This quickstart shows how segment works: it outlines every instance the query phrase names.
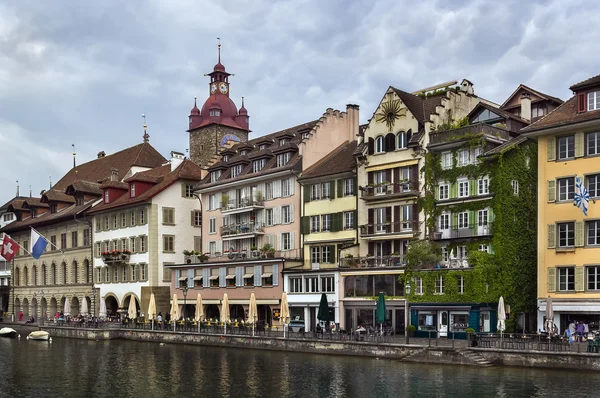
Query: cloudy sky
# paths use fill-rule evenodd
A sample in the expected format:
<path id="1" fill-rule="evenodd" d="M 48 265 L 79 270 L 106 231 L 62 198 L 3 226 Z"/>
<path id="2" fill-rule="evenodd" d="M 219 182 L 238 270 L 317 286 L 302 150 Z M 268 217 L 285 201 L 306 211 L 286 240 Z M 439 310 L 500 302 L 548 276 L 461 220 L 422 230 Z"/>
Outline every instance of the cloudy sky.
<path id="1" fill-rule="evenodd" d="M 146 114 L 152 144 L 167 157 L 171 150 L 185 151 L 188 147 L 187 120 L 195 95 L 201 104 L 208 95 L 208 74 L 217 60 L 216 36 L 222 37 L 222 62 L 232 74 L 231 95 L 238 105 L 244 95 L 254 137 L 320 117 L 327 107 L 342 109 L 350 102 L 361 106 L 361 121 L 368 120 L 389 84 L 410 91 L 455 79 L 467 78 L 475 83 L 476 94 L 500 103 L 521 83 L 567 100 L 571 84 L 600 73 L 598 54 L 600 2 L 581 0 L 531 1 L 493 0 L 275 1 L 128 0 L 72 1 L 0 0 L 0 156 L 4 164 L 0 176 L 0 203 L 13 197 L 19 179 L 22 194 L 31 188 L 35 196 L 72 167 L 71 145 L 75 143 L 78 163 L 93 159 L 101 149 L 108 153 L 142 142 L 142 113 Z"/>

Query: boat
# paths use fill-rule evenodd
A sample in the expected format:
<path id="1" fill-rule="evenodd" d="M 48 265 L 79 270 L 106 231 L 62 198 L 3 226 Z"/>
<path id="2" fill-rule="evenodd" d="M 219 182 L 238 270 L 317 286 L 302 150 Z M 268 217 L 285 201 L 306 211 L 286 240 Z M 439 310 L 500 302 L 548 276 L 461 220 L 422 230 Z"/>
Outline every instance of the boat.
<path id="1" fill-rule="evenodd" d="M 15 338 L 17 335 L 17 331 L 11 328 L 5 327 L 0 329 L 0 337 L 2 337 Z"/>
<path id="2" fill-rule="evenodd" d="M 50 339 L 49 334 L 47 331 L 34 331 L 30 333 L 27 338 L 29 340 L 42 340 L 46 341 Z"/>

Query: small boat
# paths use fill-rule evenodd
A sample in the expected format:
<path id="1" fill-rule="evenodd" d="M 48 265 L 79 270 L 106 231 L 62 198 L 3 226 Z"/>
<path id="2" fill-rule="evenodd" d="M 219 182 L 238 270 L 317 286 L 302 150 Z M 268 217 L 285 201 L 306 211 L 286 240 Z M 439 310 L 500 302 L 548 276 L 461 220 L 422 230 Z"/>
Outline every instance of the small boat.
<path id="1" fill-rule="evenodd" d="M 6 327 L 0 329 L 0 337 L 16 338 L 17 334 L 16 330 Z"/>
<path id="2" fill-rule="evenodd" d="M 34 331 L 29 334 L 27 338 L 29 340 L 41 340 L 48 341 L 50 337 L 49 338 L 49 333 L 46 331 Z"/>

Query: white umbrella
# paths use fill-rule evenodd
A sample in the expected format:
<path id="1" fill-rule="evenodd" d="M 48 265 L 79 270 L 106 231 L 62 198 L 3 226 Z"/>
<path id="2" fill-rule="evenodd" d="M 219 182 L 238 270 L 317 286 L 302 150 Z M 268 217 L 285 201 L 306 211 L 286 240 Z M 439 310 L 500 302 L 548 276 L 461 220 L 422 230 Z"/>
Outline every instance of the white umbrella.
<path id="1" fill-rule="evenodd" d="M 284 327 L 284 339 L 285 337 L 285 331 L 286 327 L 289 322 L 289 307 L 288 302 L 287 295 L 284 291 L 282 294 L 281 304 L 280 317 L 280 322 Z"/>
<path id="2" fill-rule="evenodd" d="M 226 335 L 226 326 L 228 321 L 229 323 L 230 319 L 230 313 L 229 309 L 228 296 L 225 292 L 222 301 L 222 306 L 220 314 L 220 321 L 224 323 L 224 332 Z"/>
<path id="3" fill-rule="evenodd" d="M 255 323 L 258 316 L 257 305 L 255 295 L 254 293 L 251 293 L 249 305 L 248 317 L 248 321 L 252 323 L 253 331 L 253 337 L 255 333 Z"/>
<path id="4" fill-rule="evenodd" d="M 85 297 L 84 296 L 80 310 L 80 313 L 85 316 L 88 315 L 89 311 L 88 309 L 87 298 Z"/>
<path id="5" fill-rule="evenodd" d="M 198 294 L 197 297 L 196 306 L 195 321 L 197 322 L 198 326 L 198 331 L 200 331 L 200 324 L 204 317 L 203 308 L 202 298 L 201 294 Z"/>
<path id="6" fill-rule="evenodd" d="M 506 316 L 505 308 L 504 304 L 504 300 L 502 296 L 500 296 L 499 300 L 497 313 L 498 315 L 497 329 L 500 331 L 501 335 L 504 330 L 505 330 Z"/>
<path id="7" fill-rule="evenodd" d="M 128 311 L 128 315 L 130 319 L 135 320 L 137 317 L 137 311 L 136 300 L 134 296 L 130 296 L 130 301 Z"/>
<path id="8" fill-rule="evenodd" d="M 102 319 L 104 319 L 107 315 L 106 303 L 104 298 L 105 297 L 101 298 L 100 305 L 99 317 Z"/>
<path id="9" fill-rule="evenodd" d="M 550 336 L 555 332 L 554 329 L 554 323 L 553 319 L 554 317 L 553 310 L 552 297 L 548 296 L 546 304 L 546 323 L 545 328 L 549 335 Z"/>
<path id="10" fill-rule="evenodd" d="M 148 316 L 152 321 L 152 331 L 153 329 L 153 325 L 154 319 L 156 316 L 156 308 L 155 297 L 154 293 L 151 293 L 149 305 L 148 310 Z"/>
<path id="11" fill-rule="evenodd" d="M 174 294 L 173 296 L 171 308 L 170 312 L 171 314 L 171 319 L 173 323 L 174 327 L 174 332 L 175 330 L 176 321 L 179 319 L 179 310 L 177 294 Z"/>
<path id="12" fill-rule="evenodd" d="M 66 318 L 66 316 L 70 315 L 70 302 L 69 298 L 65 297 L 65 302 L 63 312 L 63 314 Z"/>

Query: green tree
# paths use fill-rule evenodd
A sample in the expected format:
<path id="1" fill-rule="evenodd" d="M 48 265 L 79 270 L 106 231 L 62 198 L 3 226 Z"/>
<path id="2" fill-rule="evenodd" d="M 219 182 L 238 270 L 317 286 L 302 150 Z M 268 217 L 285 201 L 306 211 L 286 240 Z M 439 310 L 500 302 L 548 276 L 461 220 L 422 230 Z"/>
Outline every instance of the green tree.
<path id="1" fill-rule="evenodd" d="M 405 257 L 409 268 L 412 270 L 435 267 L 441 259 L 441 248 L 436 244 L 428 240 L 415 240 L 410 243 L 408 247 L 408 251 Z"/>

